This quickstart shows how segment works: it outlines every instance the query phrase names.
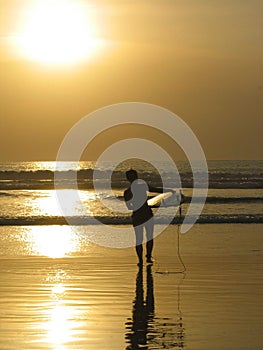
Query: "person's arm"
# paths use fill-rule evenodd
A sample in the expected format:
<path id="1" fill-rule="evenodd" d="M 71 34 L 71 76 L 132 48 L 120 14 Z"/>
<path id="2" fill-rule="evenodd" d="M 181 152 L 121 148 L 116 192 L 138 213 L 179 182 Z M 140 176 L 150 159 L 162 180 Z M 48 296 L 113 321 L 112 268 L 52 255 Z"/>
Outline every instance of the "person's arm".
<path id="1" fill-rule="evenodd" d="M 131 200 L 132 199 L 130 194 L 128 190 L 127 189 L 124 193 L 124 197 L 126 205 L 129 210 L 133 210 L 133 204 Z"/>

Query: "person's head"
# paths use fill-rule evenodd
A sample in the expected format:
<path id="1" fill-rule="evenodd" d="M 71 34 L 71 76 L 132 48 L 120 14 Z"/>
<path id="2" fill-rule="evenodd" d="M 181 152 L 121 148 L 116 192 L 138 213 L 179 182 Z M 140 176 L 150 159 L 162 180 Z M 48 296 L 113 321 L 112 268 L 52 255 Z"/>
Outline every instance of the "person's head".
<path id="1" fill-rule="evenodd" d="M 132 183 L 134 180 L 138 179 L 138 175 L 136 170 L 131 169 L 126 172 L 126 177 L 128 181 Z"/>

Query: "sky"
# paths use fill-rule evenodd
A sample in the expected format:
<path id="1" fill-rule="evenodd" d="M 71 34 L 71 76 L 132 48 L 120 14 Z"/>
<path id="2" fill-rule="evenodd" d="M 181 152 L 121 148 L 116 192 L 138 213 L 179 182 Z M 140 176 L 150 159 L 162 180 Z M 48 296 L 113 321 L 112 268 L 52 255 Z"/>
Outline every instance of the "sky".
<path id="1" fill-rule="evenodd" d="M 49 0 L 0 0 L 0 75 L 1 161 L 54 160 L 64 136 L 81 118 L 98 109 L 111 104 L 134 101 L 154 104 L 168 109 L 184 120 L 197 136 L 208 159 L 262 159 L 263 101 L 263 2 L 259 0 L 140 0 L 128 1 L 118 0 L 74 1 L 86 20 L 80 30 L 89 32 L 89 36 L 96 44 L 84 59 L 68 62 L 55 62 L 45 61 L 43 51 L 49 51 L 49 46 L 45 47 L 43 41 L 48 29 L 55 38 L 58 28 L 63 28 L 63 7 L 69 0 L 52 1 L 56 11 L 49 20 L 47 15 L 40 21 L 35 6 Z M 111 144 L 121 139 L 131 137 L 145 137 L 159 143 L 176 159 L 184 156 L 169 139 L 150 128 L 135 127 L 116 128 L 96 137 L 85 153 L 86 159 L 96 159 L 103 150 Z M 79 26 L 69 19 L 64 31 L 69 50 L 64 56 L 77 53 L 80 48 L 73 45 L 71 35 Z M 26 50 L 16 38 L 35 35 L 33 44 Z M 39 22 L 46 27 L 39 32 Z"/>

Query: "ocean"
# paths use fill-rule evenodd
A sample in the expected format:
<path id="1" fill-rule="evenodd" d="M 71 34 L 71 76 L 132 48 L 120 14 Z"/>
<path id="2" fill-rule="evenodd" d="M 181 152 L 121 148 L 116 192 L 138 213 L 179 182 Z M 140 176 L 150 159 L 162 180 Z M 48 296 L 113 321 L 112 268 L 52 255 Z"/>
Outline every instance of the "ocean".
<path id="1" fill-rule="evenodd" d="M 82 161 L 77 164 L 73 162 L 62 162 L 58 164 L 54 162 L 22 162 L 0 163 L 0 204 L 1 208 L 0 225 L 43 225 L 64 224 L 65 221 L 56 200 L 56 192 L 54 188 L 54 172 L 59 170 L 61 183 L 57 191 L 65 191 L 65 196 L 70 195 L 72 184 L 68 179 L 68 175 L 72 172 L 77 171 L 79 194 L 79 200 L 72 204 L 67 211 L 66 216 L 78 218 L 86 218 L 95 217 L 107 224 L 130 224 L 130 214 L 121 214 L 121 208 L 123 197 L 123 191 L 128 184 L 125 178 L 125 171 L 131 166 L 138 171 L 140 176 L 150 184 L 154 186 L 162 186 L 160 171 L 165 175 L 166 182 L 170 186 L 175 187 L 173 170 L 166 164 L 159 161 L 158 170 L 146 162 L 135 160 L 129 163 L 120 164 L 113 172 L 112 164 L 108 162 L 101 165 L 96 174 L 97 178 L 93 179 L 93 174 L 95 163 Z M 209 161 L 209 190 L 205 206 L 198 220 L 201 223 L 263 223 L 263 161 Z M 185 202 L 182 206 L 182 216 L 186 213 L 191 198 L 193 181 L 190 167 L 187 162 L 180 161 L 176 164 L 180 175 L 182 190 L 185 197 Z M 159 224 L 166 222 L 166 217 L 173 215 L 174 208 L 166 208 L 161 214 L 156 216 L 156 220 Z M 120 201 L 120 210 L 112 210 L 107 207 L 116 196 Z M 113 192 L 109 193 L 105 190 L 104 186 L 109 180 Z M 93 188 L 94 180 L 96 184 L 96 192 Z M 174 223 L 179 222 L 175 214 Z M 194 198 L 196 203 L 201 198 Z"/>

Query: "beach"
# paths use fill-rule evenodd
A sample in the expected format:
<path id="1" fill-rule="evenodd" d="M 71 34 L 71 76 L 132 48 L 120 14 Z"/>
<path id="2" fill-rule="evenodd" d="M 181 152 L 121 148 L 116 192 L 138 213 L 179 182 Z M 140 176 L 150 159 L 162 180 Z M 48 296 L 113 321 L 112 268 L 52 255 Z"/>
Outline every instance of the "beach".
<path id="1" fill-rule="evenodd" d="M 0 346 L 1 350 L 20 349 L 147 349 L 243 349 L 261 349 L 263 344 L 262 327 L 263 259 L 262 224 L 196 224 L 188 233 L 180 236 L 180 249 L 182 261 L 186 268 L 185 274 L 177 252 L 177 225 L 171 225 L 155 239 L 154 256 L 156 260 L 152 266 L 144 265 L 142 269 L 138 268 L 134 248 L 116 249 L 101 247 L 78 236 L 66 226 L 38 227 L 1 227 L 0 262 L 1 287 L 0 310 Z M 54 242 L 46 242 L 47 233 L 53 230 L 53 236 L 63 231 L 63 237 L 70 236 L 63 244 L 54 246 Z"/>
<path id="2" fill-rule="evenodd" d="M 1 135 L 0 180 L 0 350 L 160 350 L 164 349 L 211 350 L 263 350 L 263 159 L 262 154 L 263 98 L 262 1 L 124 1 L 56 0 L 2 0 L 0 4 L 0 82 L 2 131 Z"/>

